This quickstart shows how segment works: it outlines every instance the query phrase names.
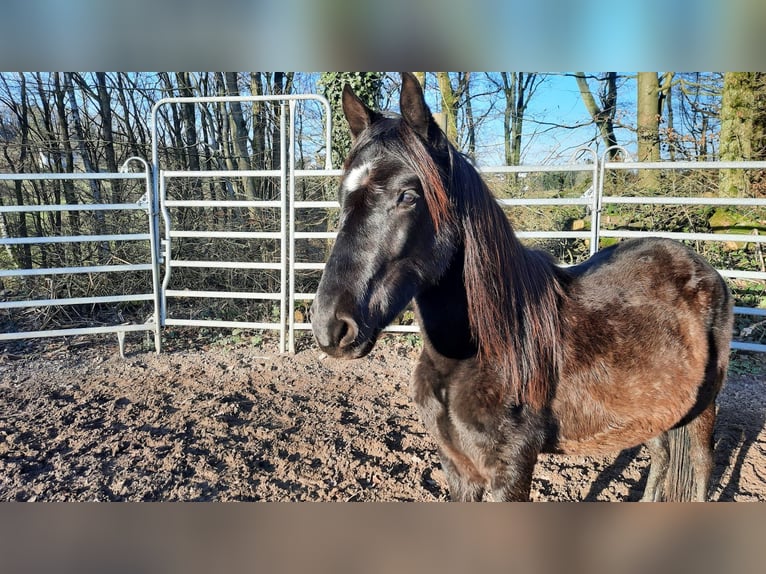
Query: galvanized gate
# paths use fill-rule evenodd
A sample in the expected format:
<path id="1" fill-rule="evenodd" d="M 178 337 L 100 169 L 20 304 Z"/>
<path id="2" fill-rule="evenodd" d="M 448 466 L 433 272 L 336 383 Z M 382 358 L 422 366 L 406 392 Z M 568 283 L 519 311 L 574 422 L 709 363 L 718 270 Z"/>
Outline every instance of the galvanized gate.
<path id="1" fill-rule="evenodd" d="M 147 242 L 149 258 L 141 263 L 105 263 L 93 265 L 73 265 L 46 267 L 0 269 L 0 280 L 4 277 L 35 277 L 44 276 L 52 278 L 69 275 L 118 274 L 137 271 L 150 272 L 151 278 L 142 293 L 69 297 L 57 297 L 28 299 L 0 300 L 0 309 L 24 309 L 80 305 L 111 305 L 123 303 L 144 301 L 153 303 L 154 312 L 145 323 L 132 323 L 126 322 L 95 327 L 58 328 L 49 330 L 23 331 L 10 330 L 0 333 L 0 341 L 5 341 L 30 338 L 116 333 L 122 354 L 125 332 L 148 331 L 153 332 L 155 348 L 160 349 L 160 324 L 157 320 L 160 298 L 157 252 L 157 236 L 153 229 L 153 220 L 157 213 L 152 211 L 153 189 L 148 163 L 141 158 L 130 158 L 123 166 L 123 173 L 21 174 L 0 174 L 0 181 L 43 181 L 144 180 L 144 194 L 134 202 L 114 204 L 92 203 L 0 206 L 0 213 L 13 213 L 26 214 L 33 213 L 136 212 L 146 215 L 145 232 L 116 234 L 21 237 L 0 237 L 0 246 L 56 244 L 108 244 L 116 242 Z M 136 160 L 143 166 L 140 173 L 128 173 L 128 164 Z"/>
<path id="2" fill-rule="evenodd" d="M 324 170 L 307 170 L 312 176 L 336 173 L 331 170 L 331 144 L 330 105 L 324 97 L 313 95 L 288 95 L 284 96 L 240 96 L 165 98 L 156 103 L 152 112 L 153 156 L 156 196 L 164 225 L 158 258 L 164 269 L 160 298 L 160 323 L 165 326 L 219 327 L 241 329 L 274 330 L 279 332 L 279 349 L 284 353 L 290 337 L 290 350 L 294 349 L 294 338 L 291 331 L 295 283 L 291 282 L 294 244 L 296 160 L 295 153 L 296 134 L 295 123 L 296 105 L 308 101 L 318 102 L 324 108 L 326 160 Z M 277 102 L 280 106 L 280 167 L 274 170 L 163 171 L 159 159 L 157 123 L 158 112 L 162 106 L 178 104 L 231 103 L 234 102 Z M 279 195 L 273 199 L 173 199 L 168 192 L 170 181 L 183 178 L 199 180 L 213 178 L 260 178 L 278 180 Z M 172 214 L 175 209 L 226 208 L 244 210 L 276 210 L 279 214 L 278 229 L 265 230 L 261 229 L 236 230 L 181 229 L 173 223 Z M 172 247 L 174 240 L 193 238 L 211 240 L 273 240 L 279 243 L 279 256 L 268 261 L 250 258 L 225 261 L 176 258 Z M 185 285 L 169 288 L 174 270 L 179 268 L 207 270 L 219 269 L 260 271 L 274 271 L 279 273 L 278 289 L 270 291 L 239 290 L 233 285 L 231 289 L 213 291 L 196 289 Z M 218 318 L 180 318 L 169 312 L 170 301 L 189 298 L 230 299 L 276 302 L 279 312 L 269 321 L 233 320 Z"/>

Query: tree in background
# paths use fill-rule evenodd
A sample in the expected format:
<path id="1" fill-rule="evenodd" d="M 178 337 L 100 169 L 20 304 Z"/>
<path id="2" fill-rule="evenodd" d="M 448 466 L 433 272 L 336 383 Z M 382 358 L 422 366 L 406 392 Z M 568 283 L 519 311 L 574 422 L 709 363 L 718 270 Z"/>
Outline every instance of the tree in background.
<path id="1" fill-rule="evenodd" d="M 618 144 L 615 133 L 615 119 L 617 108 L 617 72 L 608 72 L 596 78 L 600 85 L 599 92 L 600 106 L 596 101 L 588 83 L 588 79 L 583 72 L 576 72 L 574 76 L 583 102 L 587 110 L 598 130 L 605 146 L 609 150 L 608 155 L 609 159 L 614 159 L 617 151 L 612 147 Z"/>
<path id="2" fill-rule="evenodd" d="M 338 166 L 342 165 L 350 149 L 351 141 L 347 123 L 343 114 L 341 100 L 344 85 L 349 84 L 360 99 L 369 107 L 379 110 L 383 76 L 383 72 L 329 72 L 321 74 L 318 84 L 324 95 L 330 103 L 332 111 L 332 138 L 333 146 L 332 153 L 333 165 Z"/>
<path id="3" fill-rule="evenodd" d="M 542 74 L 518 72 L 500 72 L 502 83 L 501 89 L 504 95 L 504 129 L 505 159 L 506 165 L 519 165 L 521 161 L 522 140 L 524 117 L 531 98 L 544 79 Z"/>
<path id="4" fill-rule="evenodd" d="M 637 141 L 637 153 L 639 162 L 655 162 L 660 160 L 660 148 L 659 129 L 661 113 L 660 84 L 657 72 L 638 72 L 637 77 L 637 123 L 636 127 Z M 641 186 L 644 190 L 651 191 L 656 190 L 659 186 L 659 172 L 654 170 L 642 170 L 640 174 Z"/>
<path id="5" fill-rule="evenodd" d="M 724 76 L 720 115 L 720 160 L 727 161 L 755 160 L 763 158 L 766 145 L 766 74 L 759 72 L 726 72 Z M 733 197 L 745 195 L 749 190 L 749 175 L 741 170 L 721 170 L 720 195 Z"/>

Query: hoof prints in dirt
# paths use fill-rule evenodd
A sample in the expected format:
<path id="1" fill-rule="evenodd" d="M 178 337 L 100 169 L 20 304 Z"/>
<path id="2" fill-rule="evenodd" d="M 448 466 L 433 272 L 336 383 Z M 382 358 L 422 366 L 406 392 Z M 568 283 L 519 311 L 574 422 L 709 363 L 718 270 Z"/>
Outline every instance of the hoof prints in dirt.
<path id="1" fill-rule="evenodd" d="M 311 349 L 292 356 L 258 354 L 254 350 L 235 348 L 134 355 L 122 360 L 110 346 L 85 346 L 74 351 L 64 349 L 24 354 L 0 361 L 0 500 L 222 500 L 447 500 L 446 484 L 432 442 L 421 425 L 409 396 L 409 377 L 417 352 L 407 345 L 386 340 L 367 358 L 352 362 L 334 361 Z M 764 384 L 760 375 L 733 375 L 720 401 L 713 500 L 766 500 L 764 477 Z M 533 500 L 637 500 L 646 478 L 646 457 L 639 447 L 606 459 L 543 456 L 537 466 L 532 495 Z"/>

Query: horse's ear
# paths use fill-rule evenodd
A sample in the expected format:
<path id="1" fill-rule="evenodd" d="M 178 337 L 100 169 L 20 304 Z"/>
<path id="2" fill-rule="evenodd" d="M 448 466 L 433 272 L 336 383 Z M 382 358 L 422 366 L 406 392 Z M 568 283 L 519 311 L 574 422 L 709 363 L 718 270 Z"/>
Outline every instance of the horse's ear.
<path id="1" fill-rule="evenodd" d="M 352 137 L 353 141 L 371 124 L 381 115 L 368 108 L 363 102 L 354 92 L 349 84 L 345 84 L 342 93 L 342 108 L 346 119 L 349 125 Z"/>
<path id="2" fill-rule="evenodd" d="M 441 130 L 433 119 L 431 112 L 425 100 L 422 88 L 418 80 L 411 72 L 401 72 L 402 84 L 400 98 L 400 110 L 403 118 L 421 137 L 435 145 L 440 144 L 442 137 Z"/>

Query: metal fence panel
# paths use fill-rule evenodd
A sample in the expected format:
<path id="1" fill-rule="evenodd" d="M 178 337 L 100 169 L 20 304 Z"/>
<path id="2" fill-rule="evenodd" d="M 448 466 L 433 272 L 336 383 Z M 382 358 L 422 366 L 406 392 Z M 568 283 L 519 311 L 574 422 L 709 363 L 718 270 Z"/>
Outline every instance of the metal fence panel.
<path id="1" fill-rule="evenodd" d="M 154 332 L 155 349 L 159 352 L 160 342 L 158 261 L 156 255 L 155 238 L 152 232 L 156 215 L 151 209 L 153 194 L 152 179 L 148 164 L 140 158 L 130 158 L 123 166 L 123 173 L 23 174 L 0 174 L 0 181 L 38 181 L 141 180 L 145 182 L 145 192 L 142 198 L 132 203 L 108 204 L 65 204 L 0 206 L 0 213 L 12 213 L 19 214 L 56 212 L 60 213 L 73 212 L 138 212 L 146 215 L 146 233 L 38 236 L 34 237 L 0 237 L 0 245 L 11 246 L 18 245 L 37 246 L 51 244 L 121 243 L 131 241 L 148 243 L 149 261 L 142 263 L 52 266 L 0 269 L 0 277 L 17 277 L 22 278 L 64 276 L 88 274 L 119 274 L 136 271 L 151 272 L 152 279 L 146 283 L 144 291 L 140 293 L 38 298 L 18 298 L 0 301 L 0 310 L 14 311 L 35 308 L 81 305 L 115 305 L 124 303 L 153 302 L 153 313 L 144 324 L 126 323 L 100 326 L 29 330 L 17 330 L 0 333 L 0 341 L 7 341 L 34 338 L 117 333 L 121 353 L 124 352 L 124 336 L 125 332 L 144 331 Z M 128 173 L 127 169 L 130 161 L 137 161 L 142 164 L 143 172 Z"/>
<path id="2" fill-rule="evenodd" d="M 639 230 L 605 228 L 601 215 L 607 206 L 633 205 L 638 206 L 668 205 L 704 207 L 752 207 L 766 210 L 766 199 L 758 197 L 672 196 L 608 195 L 604 190 L 610 174 L 645 171 L 688 172 L 695 174 L 725 170 L 766 170 L 766 161 L 704 161 L 642 162 L 607 160 L 610 150 L 606 150 L 600 160 L 600 176 L 598 180 L 598 241 L 602 238 L 664 237 L 686 242 L 755 244 L 759 253 L 766 237 L 758 234 L 677 232 L 670 232 L 659 229 Z M 747 280 L 762 284 L 766 277 L 766 270 L 762 266 L 761 270 L 718 268 L 719 273 L 728 280 Z M 734 349 L 762 352 L 766 352 L 766 344 L 739 341 L 735 338 L 730 346 Z M 766 309 L 756 307 L 734 306 L 734 315 L 762 317 L 766 314 Z M 630 154 L 619 145 L 616 150 L 630 160 Z"/>

